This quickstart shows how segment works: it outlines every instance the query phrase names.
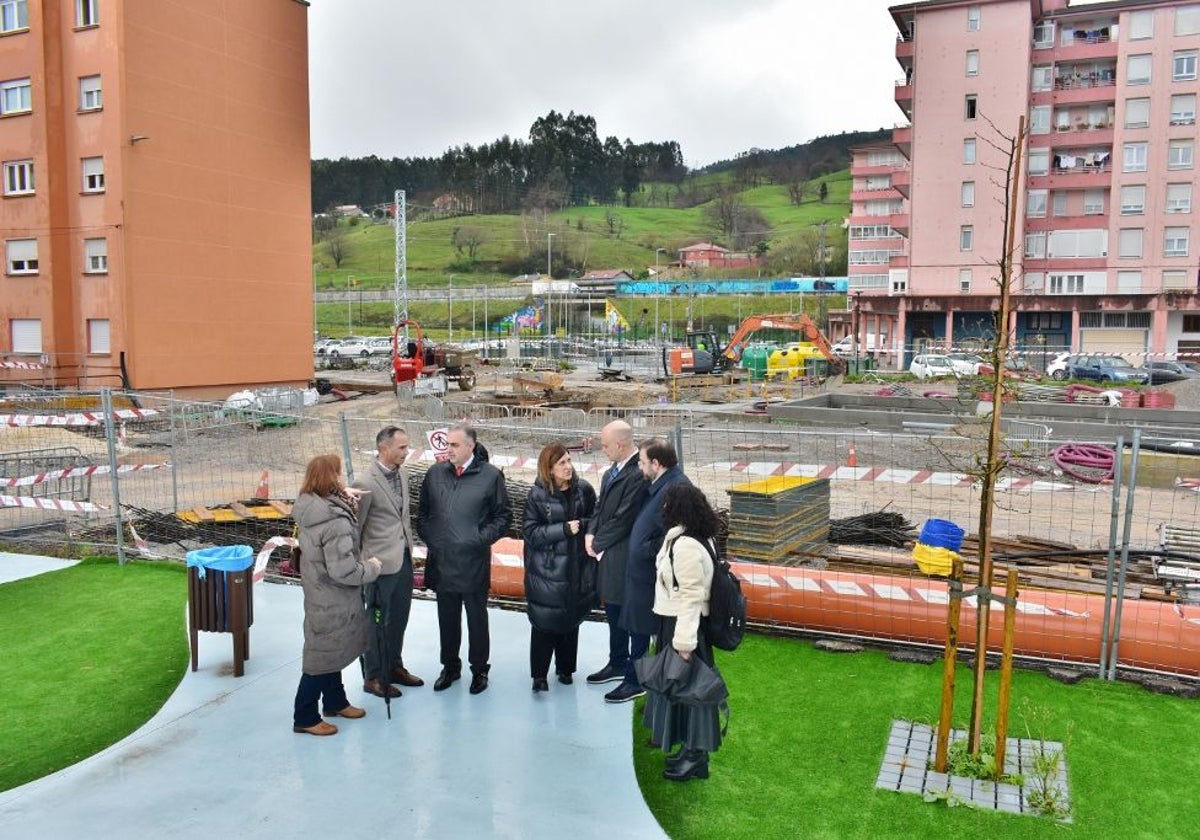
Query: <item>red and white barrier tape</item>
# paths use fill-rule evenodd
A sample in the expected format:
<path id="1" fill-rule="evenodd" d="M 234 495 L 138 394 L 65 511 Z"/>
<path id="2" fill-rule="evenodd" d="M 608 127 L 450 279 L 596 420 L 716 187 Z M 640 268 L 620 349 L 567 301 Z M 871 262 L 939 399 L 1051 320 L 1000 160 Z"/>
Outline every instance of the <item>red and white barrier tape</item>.
<path id="1" fill-rule="evenodd" d="M 149 544 L 136 530 L 132 521 L 128 521 L 128 527 L 133 543 L 139 554 L 149 559 L 159 559 L 163 556 L 156 553 L 150 548 Z"/>
<path id="2" fill-rule="evenodd" d="M 831 465 L 798 464 L 786 462 L 717 462 L 706 465 L 702 469 L 723 472 L 741 473 L 760 478 L 776 476 L 826 478 L 837 481 L 859 481 L 915 485 L 927 484 L 963 488 L 969 488 L 977 482 L 977 478 L 961 473 L 878 467 L 855 467 Z M 1071 483 L 1029 478 L 1003 478 L 997 481 L 996 489 L 1003 492 L 1052 492 L 1085 489 Z"/>
<path id="3" fill-rule="evenodd" d="M 0 361 L 0 368 L 13 369 L 17 369 L 40 370 L 45 369 L 43 365 L 39 363 L 16 361 Z"/>
<path id="4" fill-rule="evenodd" d="M 87 467 L 82 467 L 48 471 L 32 475 L 0 479 L 0 486 L 5 488 L 30 486 L 56 480 L 62 480 L 111 473 L 111 468 L 107 465 L 94 465 Z M 138 464 L 118 465 L 117 474 L 172 467 L 171 463 L 157 463 L 155 464 Z"/>
<path id="5" fill-rule="evenodd" d="M 508 456 L 493 453 L 489 455 L 489 462 L 498 468 L 526 469 L 537 470 L 537 456 Z M 602 473 L 610 467 L 611 463 L 588 463 L 576 461 L 573 464 L 577 473 Z M 427 449 L 413 451 L 408 457 L 408 461 L 420 461 L 433 463 L 438 460 L 436 450 Z"/>
<path id="6" fill-rule="evenodd" d="M 77 412 L 63 415 L 0 415 L 0 425 L 15 427 L 44 427 L 96 426 L 104 423 L 104 414 L 99 412 Z M 118 420 L 132 420 L 157 416 L 159 411 L 151 409 L 119 409 L 113 411 L 113 417 Z"/>
<path id="7" fill-rule="evenodd" d="M 262 582 L 268 561 L 275 549 L 284 546 L 294 547 L 298 545 L 298 541 L 294 538 L 289 536 L 276 536 L 267 540 L 257 554 L 253 574 L 254 582 Z"/>
<path id="8" fill-rule="evenodd" d="M 107 510 L 107 507 L 95 503 L 27 496 L 16 496 L 0 494 L 0 507 L 15 507 L 31 509 L 54 510 L 73 512 L 97 512 Z"/>

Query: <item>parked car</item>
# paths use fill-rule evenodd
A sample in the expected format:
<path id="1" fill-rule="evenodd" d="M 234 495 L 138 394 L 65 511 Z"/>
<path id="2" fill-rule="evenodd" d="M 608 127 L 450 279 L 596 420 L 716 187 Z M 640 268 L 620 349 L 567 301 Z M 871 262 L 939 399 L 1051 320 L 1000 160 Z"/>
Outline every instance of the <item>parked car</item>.
<path id="1" fill-rule="evenodd" d="M 984 363 L 984 359 L 978 354 L 962 352 L 949 352 L 946 356 L 956 376 L 975 376 L 979 374 Z"/>
<path id="2" fill-rule="evenodd" d="M 1067 371 L 1067 378 L 1084 379 L 1105 382 L 1143 384 L 1149 382 L 1149 374 L 1146 370 L 1132 366 L 1129 362 L 1120 356 L 1101 354 L 1082 354 L 1069 364 Z"/>
<path id="3" fill-rule="evenodd" d="M 950 360 L 947 356 L 939 354 L 920 354 L 915 356 L 910 365 L 909 371 L 919 379 L 927 379 L 945 377 L 953 377 L 955 373 Z"/>
<path id="4" fill-rule="evenodd" d="M 335 346 L 340 343 L 340 339 L 327 338 L 323 338 L 314 342 L 314 355 L 325 355 L 331 347 Z"/>
<path id="5" fill-rule="evenodd" d="M 1074 354 L 1067 352 L 1060 352 L 1046 367 L 1045 372 L 1047 376 L 1055 380 L 1061 381 L 1067 379 L 1067 370 L 1070 364 L 1079 359 L 1082 354 Z"/>
<path id="6" fill-rule="evenodd" d="M 383 337 L 375 337 L 368 339 L 367 344 L 369 346 L 371 355 L 386 356 L 390 356 L 392 351 L 392 339 L 385 336 Z"/>
<path id="7" fill-rule="evenodd" d="M 327 349 L 327 355 L 334 357 L 356 356 L 367 357 L 372 353 L 371 339 L 359 337 L 350 337 Z"/>
<path id="8" fill-rule="evenodd" d="M 1149 375 L 1150 384 L 1160 384 L 1200 377 L 1200 369 L 1198 369 L 1195 362 L 1165 361 L 1147 361 L 1143 367 Z"/>

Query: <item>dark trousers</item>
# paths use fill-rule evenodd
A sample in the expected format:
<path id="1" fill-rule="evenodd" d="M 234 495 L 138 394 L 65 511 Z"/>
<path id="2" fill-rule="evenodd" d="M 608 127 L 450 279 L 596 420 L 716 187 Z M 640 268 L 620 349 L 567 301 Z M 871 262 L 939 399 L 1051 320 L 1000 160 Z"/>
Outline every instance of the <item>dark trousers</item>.
<path id="1" fill-rule="evenodd" d="M 462 630 L 462 613 L 465 607 L 468 632 L 468 659 L 472 673 L 489 673 L 490 640 L 486 602 L 487 596 L 486 591 L 466 593 L 443 592 L 439 591 L 436 595 L 441 650 L 440 657 L 443 668 L 455 672 L 462 672 L 460 653 Z"/>
<path id="2" fill-rule="evenodd" d="M 303 673 L 300 680 L 294 703 L 294 726 L 307 728 L 315 725 L 321 721 L 321 716 L 318 712 L 318 700 L 323 697 L 323 711 L 328 716 L 334 715 L 350 705 L 345 692 L 340 671 L 331 673 L 315 675 Z"/>
<path id="3" fill-rule="evenodd" d="M 609 666 L 617 670 L 627 671 L 630 666 L 630 634 L 619 626 L 619 621 L 622 605 L 606 602 L 604 607 L 609 629 L 610 652 L 609 657 Z"/>
<path id="4" fill-rule="evenodd" d="M 636 674 L 635 663 L 647 654 L 652 636 L 647 634 L 629 633 L 629 656 L 625 668 L 625 684 L 641 685 Z"/>
<path id="5" fill-rule="evenodd" d="M 368 610 L 378 603 L 383 612 L 385 644 L 388 662 L 384 663 L 379 648 L 379 634 L 373 626 L 369 637 L 369 644 L 364 656 L 364 679 L 389 678 L 391 669 L 404 668 L 402 652 L 404 637 L 411 611 L 413 574 L 411 564 L 406 562 L 399 572 L 382 576 L 364 587 L 364 596 Z"/>
<path id="6" fill-rule="evenodd" d="M 579 631 L 577 627 L 569 633 L 547 633 L 531 627 L 530 646 L 530 656 L 531 676 L 535 679 L 543 679 L 547 678 L 552 655 L 554 659 L 556 674 L 573 674 L 577 667 L 577 658 Z"/>

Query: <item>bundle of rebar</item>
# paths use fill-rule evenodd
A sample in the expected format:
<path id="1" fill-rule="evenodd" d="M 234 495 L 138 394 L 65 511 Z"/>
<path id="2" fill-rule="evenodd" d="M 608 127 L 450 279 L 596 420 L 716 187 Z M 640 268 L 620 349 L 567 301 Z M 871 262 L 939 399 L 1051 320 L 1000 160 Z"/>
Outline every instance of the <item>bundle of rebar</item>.
<path id="1" fill-rule="evenodd" d="M 836 544 L 859 545 L 879 545 L 900 548 L 913 541 L 916 536 L 915 529 L 902 514 L 894 512 L 880 511 L 830 521 L 829 542 Z"/>

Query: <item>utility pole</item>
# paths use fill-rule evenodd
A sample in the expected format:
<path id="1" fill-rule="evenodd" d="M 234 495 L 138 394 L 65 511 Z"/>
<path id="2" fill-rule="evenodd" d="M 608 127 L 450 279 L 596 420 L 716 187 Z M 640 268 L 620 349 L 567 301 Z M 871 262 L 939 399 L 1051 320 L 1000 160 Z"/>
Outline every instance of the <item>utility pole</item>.
<path id="1" fill-rule="evenodd" d="M 824 331 L 828 329 L 827 318 L 827 304 L 824 280 L 826 275 L 826 235 L 827 221 L 822 221 L 819 226 L 819 250 L 818 254 L 819 264 L 819 275 L 821 282 L 819 286 L 819 316 L 818 321 L 820 328 Z"/>
<path id="2" fill-rule="evenodd" d="M 395 252 L 394 273 L 395 277 L 394 300 L 394 327 L 408 318 L 408 298 L 406 264 L 406 194 L 404 190 L 396 190 L 394 194 Z"/>
<path id="3" fill-rule="evenodd" d="M 545 304 L 545 316 L 547 335 L 548 340 L 553 337 L 552 322 L 552 304 L 553 300 L 552 295 L 553 284 L 552 271 L 552 240 L 555 235 L 553 232 L 547 232 L 547 282 Z M 549 354 L 549 340 L 547 346 L 547 354 Z"/>

